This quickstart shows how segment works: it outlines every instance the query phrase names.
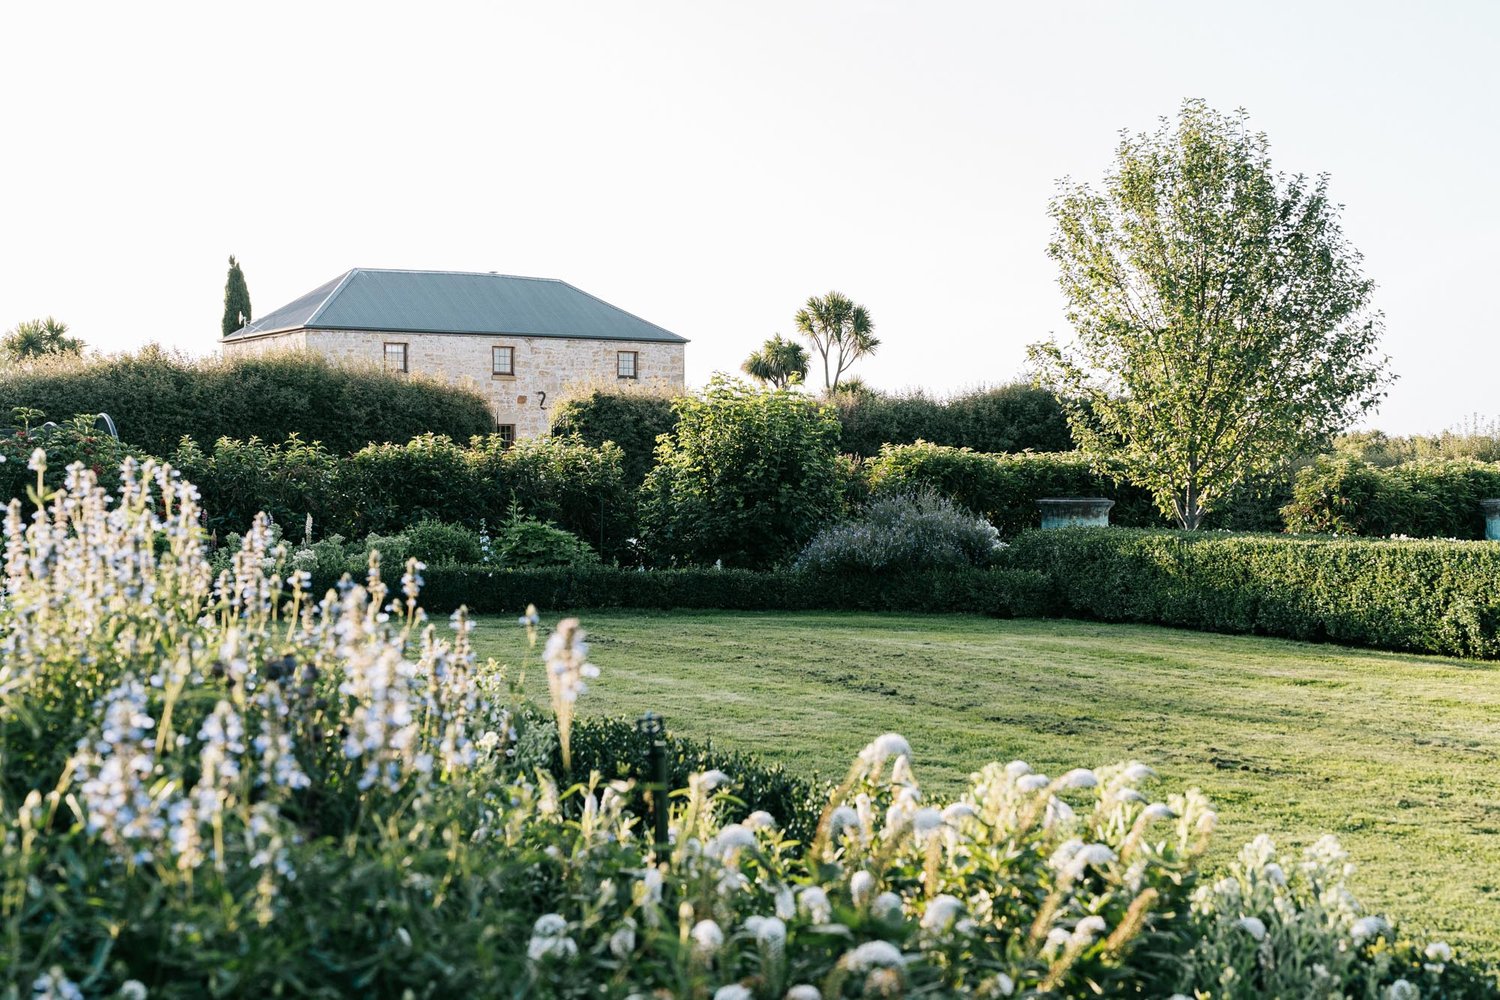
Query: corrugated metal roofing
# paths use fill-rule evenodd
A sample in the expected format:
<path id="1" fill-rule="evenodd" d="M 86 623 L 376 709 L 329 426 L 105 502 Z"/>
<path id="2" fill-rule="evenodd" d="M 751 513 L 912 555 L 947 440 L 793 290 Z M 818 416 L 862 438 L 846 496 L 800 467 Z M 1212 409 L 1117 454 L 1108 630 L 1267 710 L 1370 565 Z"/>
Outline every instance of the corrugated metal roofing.
<path id="1" fill-rule="evenodd" d="M 560 280 L 485 273 L 359 269 L 350 271 L 229 335 L 228 340 L 292 329 L 367 330 L 388 332 L 504 335 L 686 343 L 685 339 Z"/>

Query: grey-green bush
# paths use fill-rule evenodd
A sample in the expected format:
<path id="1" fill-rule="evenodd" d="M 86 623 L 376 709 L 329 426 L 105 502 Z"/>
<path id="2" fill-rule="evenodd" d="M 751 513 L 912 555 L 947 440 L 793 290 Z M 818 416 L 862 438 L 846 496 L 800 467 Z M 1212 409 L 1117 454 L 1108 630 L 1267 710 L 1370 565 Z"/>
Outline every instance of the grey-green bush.
<path id="1" fill-rule="evenodd" d="M 997 530 L 986 520 L 958 508 L 952 501 L 928 489 L 875 499 L 858 517 L 821 529 L 799 556 L 794 566 L 800 571 L 822 573 L 897 572 L 990 565 L 1005 548 Z"/>

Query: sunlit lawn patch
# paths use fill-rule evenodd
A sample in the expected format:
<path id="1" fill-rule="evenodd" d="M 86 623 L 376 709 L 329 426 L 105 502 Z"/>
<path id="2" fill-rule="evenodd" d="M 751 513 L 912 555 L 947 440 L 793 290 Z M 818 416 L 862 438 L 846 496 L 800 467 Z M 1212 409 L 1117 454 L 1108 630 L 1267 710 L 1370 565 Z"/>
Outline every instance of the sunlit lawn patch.
<path id="1" fill-rule="evenodd" d="M 802 771 L 838 772 L 873 732 L 895 729 L 912 739 L 927 784 L 947 793 L 984 762 L 1020 757 L 1045 770 L 1131 758 L 1148 762 L 1173 788 L 1197 783 L 1218 806 L 1224 825 L 1214 843 L 1219 862 L 1259 831 L 1298 847 L 1335 832 L 1359 867 L 1353 886 L 1368 903 L 1495 957 L 1500 951 L 1500 770 L 1500 671 L 1490 664 L 1132 626 L 914 615 L 589 612 L 593 657 L 610 677 L 582 711 L 610 715 L 660 711 L 674 730 L 765 755 Z M 521 645 L 512 619 L 482 621 L 475 641 L 482 653 L 514 661 Z"/>

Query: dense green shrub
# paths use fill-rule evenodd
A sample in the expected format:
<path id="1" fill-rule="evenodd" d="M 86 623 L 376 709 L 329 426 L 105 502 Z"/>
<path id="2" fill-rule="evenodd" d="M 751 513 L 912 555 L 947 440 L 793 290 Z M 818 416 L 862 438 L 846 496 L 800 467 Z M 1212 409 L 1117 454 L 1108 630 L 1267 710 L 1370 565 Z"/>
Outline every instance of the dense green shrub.
<path id="1" fill-rule="evenodd" d="M 636 498 L 625 471 L 625 454 L 619 446 L 607 442 L 595 447 L 575 437 L 553 437 L 525 440 L 507 448 L 497 436 L 470 442 L 469 460 L 474 479 L 473 488 L 494 517 L 516 503 L 524 515 L 547 521 L 580 537 L 609 559 L 625 554 L 636 531 Z"/>
<path id="2" fill-rule="evenodd" d="M 1061 613 L 1113 621 L 1133 621 L 1234 633 L 1253 633 L 1404 651 L 1491 658 L 1500 657 L 1500 546 L 1476 542 L 1349 540 L 1112 529 L 1037 530 L 1018 537 L 1007 552 L 1007 565 L 1050 575 Z"/>
<path id="3" fill-rule="evenodd" d="M 157 455 L 168 455 L 185 435 L 206 448 L 221 437 L 279 442 L 295 433 L 304 441 L 321 443 L 336 454 L 347 454 L 373 442 L 402 442 L 424 432 L 442 433 L 459 440 L 494 431 L 494 413 L 481 393 L 417 375 L 395 376 L 374 367 L 339 366 L 314 353 L 279 353 L 259 357 L 195 360 L 150 346 L 137 353 L 11 367 L 0 374 L 0 415 L 17 406 L 35 407 L 55 416 L 106 411 L 114 418 L 123 441 Z"/>
<path id="4" fill-rule="evenodd" d="M 841 444 L 845 453 L 874 458 L 885 444 L 911 444 L 920 440 L 984 452 L 1062 452 L 1075 447 L 1064 413 L 1055 396 L 1047 390 L 1019 382 L 939 400 L 918 392 L 903 395 L 885 394 L 872 391 L 837 393 L 832 400 L 842 428 Z"/>
<path id="5" fill-rule="evenodd" d="M 545 609 L 609 608 L 750 610 L 755 611 L 843 610 L 971 613 L 1001 617 L 1046 615 L 1054 606 L 1051 584 L 1043 573 L 1000 569 L 939 570 L 904 574 L 825 574 L 702 569 L 632 570 L 602 566 L 565 569 L 509 570 L 480 567 L 430 567 L 425 574 L 424 603 L 433 611 L 450 611 L 462 605 L 477 613 L 518 613 L 531 603 Z M 320 592 L 336 580 L 319 578 L 315 586 Z"/>
<path id="6" fill-rule="evenodd" d="M 494 494 L 478 491 L 466 449 L 446 437 L 424 434 L 402 444 L 391 443 L 366 446 L 341 464 L 339 476 L 344 490 L 359 501 L 353 505 L 349 534 L 357 536 L 369 533 L 396 533 L 418 520 L 431 519 L 476 526 L 482 517 L 497 515 L 504 507 L 494 505 Z"/>
<path id="7" fill-rule="evenodd" d="M 521 514 L 515 503 L 493 537 L 486 532 L 482 534 L 483 557 L 469 563 L 508 569 L 533 569 L 592 566 L 600 562 L 598 554 L 582 539 L 547 522 Z"/>
<path id="8" fill-rule="evenodd" d="M 481 562 L 482 554 L 479 534 L 462 526 L 429 519 L 416 522 L 402 532 L 406 542 L 405 558 L 415 558 L 429 565 L 473 565 Z"/>
<path id="9" fill-rule="evenodd" d="M 193 438 L 184 437 L 170 459 L 174 467 L 198 486 L 210 529 L 221 535 L 245 532 L 256 514 L 264 511 L 286 530 L 300 538 L 306 517 L 312 515 L 316 534 L 353 530 L 349 499 L 343 474 L 346 462 L 318 443 L 307 443 L 294 434 L 281 443 L 268 443 L 252 437 L 248 442 L 222 437 L 206 452 Z"/>
<path id="10" fill-rule="evenodd" d="M 484 523 L 497 524 L 515 503 L 523 515 L 551 522 L 595 545 L 603 540 L 609 555 L 623 553 L 634 530 L 634 499 L 625 482 L 618 447 L 591 448 L 574 439 L 544 438 L 508 446 L 498 436 L 476 437 L 465 448 L 442 436 L 422 435 L 402 444 L 369 445 L 346 459 L 294 437 L 280 444 L 220 439 L 208 452 L 186 439 L 172 460 L 200 489 L 212 529 L 221 535 L 243 532 L 256 512 L 264 511 L 300 540 L 306 516 L 313 515 L 315 538 L 335 533 L 354 540 L 370 534 L 394 536 L 420 521 L 433 520 L 477 530 Z"/>
<path id="11" fill-rule="evenodd" d="M 1111 513 L 1112 523 L 1133 526 L 1159 525 L 1162 521 L 1147 493 L 1099 473 L 1090 457 L 1078 452 L 1055 454 L 989 454 L 921 442 L 915 445 L 886 447 L 868 465 L 868 476 L 876 496 L 931 488 L 990 521 L 1007 539 L 1041 523 L 1035 501 L 1045 498 L 1073 496 L 1101 496 L 1116 500 Z"/>
<path id="12" fill-rule="evenodd" d="M 1472 460 L 1490 463 L 1500 462 L 1500 420 L 1483 418 L 1476 414 L 1462 421 L 1456 426 L 1435 435 L 1392 436 L 1377 430 L 1354 431 L 1340 436 L 1334 441 L 1335 454 L 1384 467 L 1427 461 Z"/>
<path id="13" fill-rule="evenodd" d="M 752 388 L 741 381 L 715 376 L 702 397 L 682 397 L 674 403 L 679 416 L 678 427 L 658 447 L 658 463 L 641 487 L 641 536 L 648 552 L 658 563 L 703 564 L 721 560 L 727 566 L 764 567 L 794 554 L 840 509 L 841 493 L 838 459 L 838 425 L 828 408 L 795 391 Z"/>
<path id="14" fill-rule="evenodd" d="M 631 489 L 638 487 L 654 465 L 657 438 L 676 429 L 678 416 L 672 404 L 681 391 L 648 386 L 626 388 L 591 386 L 574 392 L 559 402 L 552 414 L 551 425 L 553 434 L 561 436 L 575 435 L 585 443 L 596 448 L 613 441 L 622 449 L 624 476 Z"/>
<path id="15" fill-rule="evenodd" d="M 1479 501 L 1500 497 L 1500 465 L 1467 460 L 1420 462 L 1383 468 L 1346 457 L 1324 458 L 1298 472 L 1290 500 L 1282 510 L 1288 532 L 1477 539 L 1484 537 L 1484 517 Z"/>
<path id="16" fill-rule="evenodd" d="M 78 461 L 101 479 L 110 480 L 114 477 L 127 450 L 111 437 L 94 428 L 92 417 L 85 415 L 58 422 L 50 428 L 43 425 L 45 414 L 34 411 L 15 414 L 26 419 L 18 421 L 19 425 L 0 433 L 0 503 L 15 497 L 30 501 L 28 491 L 37 487 L 37 472 L 29 467 L 34 452 L 41 447 L 47 452 L 43 486 L 47 490 L 55 490 L 63 484 L 68 466 Z"/>
<path id="17" fill-rule="evenodd" d="M 928 489 L 912 493 L 876 498 L 858 517 L 819 530 L 799 556 L 794 568 L 806 572 L 833 573 L 873 573 L 969 567 L 990 565 L 1005 547 L 996 529 L 986 520 L 956 506 L 951 500 Z"/>

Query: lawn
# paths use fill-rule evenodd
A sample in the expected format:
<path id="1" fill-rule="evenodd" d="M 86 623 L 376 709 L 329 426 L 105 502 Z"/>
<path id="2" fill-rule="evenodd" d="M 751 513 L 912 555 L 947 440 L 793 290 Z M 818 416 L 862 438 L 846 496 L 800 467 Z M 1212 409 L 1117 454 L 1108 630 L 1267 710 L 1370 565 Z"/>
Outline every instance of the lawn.
<path id="1" fill-rule="evenodd" d="M 1325 831 L 1337 834 L 1358 865 L 1355 889 L 1369 905 L 1495 959 L 1500 954 L 1500 669 L 1476 662 L 1136 626 L 958 616 L 611 611 L 582 613 L 602 674 L 582 701 L 581 713 L 633 716 L 654 709 L 679 733 L 758 753 L 806 773 L 841 774 L 852 756 L 875 734 L 894 729 L 911 740 L 917 776 L 931 792 L 953 792 L 971 771 L 987 761 L 1020 758 L 1049 773 L 1134 757 L 1159 770 L 1164 791 L 1197 784 L 1215 800 L 1222 816 L 1217 851 L 1221 860 L 1257 832 L 1269 832 L 1285 847 L 1301 847 Z M 480 654 L 522 664 L 527 646 L 513 619 L 489 618 L 476 631 Z M 545 677 L 531 668 L 526 687 L 544 701 Z"/>

